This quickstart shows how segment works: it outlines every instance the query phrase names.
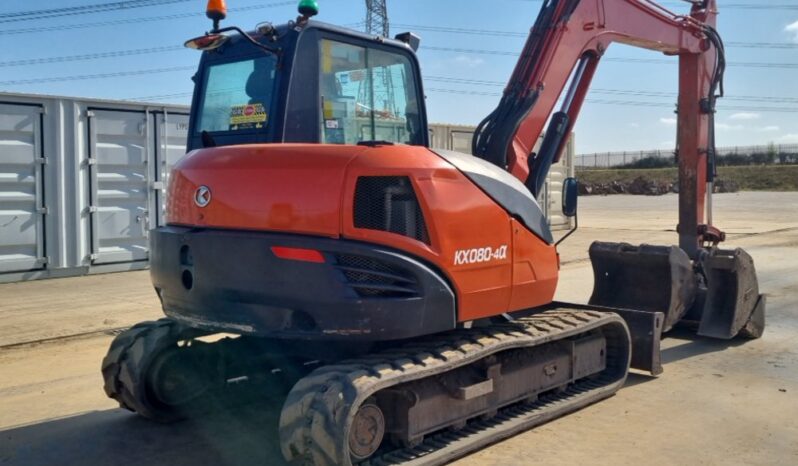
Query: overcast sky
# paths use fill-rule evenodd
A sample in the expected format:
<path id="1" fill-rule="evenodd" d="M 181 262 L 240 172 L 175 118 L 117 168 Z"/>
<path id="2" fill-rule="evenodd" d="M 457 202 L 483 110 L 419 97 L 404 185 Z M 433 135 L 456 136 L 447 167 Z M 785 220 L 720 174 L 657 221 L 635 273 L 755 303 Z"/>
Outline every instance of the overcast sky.
<path id="1" fill-rule="evenodd" d="M 148 0 L 162 5 L 28 20 L 12 13 L 105 3 L 118 0 L 28 0 L 24 2 L 4 1 L 0 7 L 0 91 L 121 99 L 156 96 L 157 101 L 188 104 L 192 73 L 198 58 L 197 52 L 175 47 L 210 28 L 202 0 Z M 475 124 L 494 108 L 503 86 L 511 72 L 529 27 L 533 24 L 541 3 L 533 0 L 387 0 L 392 34 L 413 29 L 423 38 L 419 55 L 423 69 L 430 122 Z M 718 146 L 798 143 L 798 1 L 720 0 L 719 30 L 727 45 L 727 99 L 720 101 L 717 120 Z M 577 153 L 621 150 L 670 149 L 674 146 L 675 120 L 673 109 L 677 87 L 677 59 L 614 44 L 603 58 L 576 129 Z M 263 20 L 279 23 L 296 17 L 295 1 L 228 0 L 229 16 L 225 23 L 250 29 Z M 320 0 L 320 20 L 361 29 L 365 14 L 365 0 Z M 671 0 L 662 3 L 675 11 L 688 12 L 689 4 Z M 75 55 L 106 54 L 111 56 L 75 60 Z M 623 61 L 627 59 L 655 59 L 655 63 Z M 60 59 L 38 64 L 38 59 Z M 117 73 L 141 73 L 110 76 Z"/>

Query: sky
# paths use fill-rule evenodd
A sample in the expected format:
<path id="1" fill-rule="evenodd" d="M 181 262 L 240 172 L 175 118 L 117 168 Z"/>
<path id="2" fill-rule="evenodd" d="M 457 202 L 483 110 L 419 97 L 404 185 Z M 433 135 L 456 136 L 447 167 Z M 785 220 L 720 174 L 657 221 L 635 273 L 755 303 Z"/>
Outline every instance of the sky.
<path id="1" fill-rule="evenodd" d="M 1 2 L 0 20 L 0 91 L 113 99 L 144 99 L 189 105 L 193 73 L 199 57 L 197 52 L 179 47 L 186 39 L 203 34 L 211 25 L 204 15 L 204 0 L 134 0 L 127 4 L 158 3 L 153 6 L 120 9 L 90 14 L 77 11 L 67 16 L 29 18 L 15 13 L 116 2 L 121 0 L 28 0 L 24 2 Z M 541 4 L 539 0 L 387 0 L 392 34 L 411 30 L 422 37 L 419 54 L 426 93 L 429 122 L 476 125 L 495 106 Z M 719 31 L 727 45 L 726 99 L 719 100 L 716 121 L 718 147 L 769 144 L 798 144 L 798 0 L 719 0 Z M 677 58 L 614 43 L 604 55 L 575 129 L 576 153 L 673 149 L 677 121 L 673 112 L 678 84 Z M 229 11 L 225 24 L 251 29 L 259 22 L 281 23 L 296 17 L 296 1 L 256 0 L 227 0 Z M 365 0 L 319 0 L 321 21 L 362 29 L 365 16 Z M 660 3 L 676 12 L 687 13 L 690 7 L 685 1 L 664 0 Z M 656 62 L 632 62 L 628 59 L 652 59 Z"/>

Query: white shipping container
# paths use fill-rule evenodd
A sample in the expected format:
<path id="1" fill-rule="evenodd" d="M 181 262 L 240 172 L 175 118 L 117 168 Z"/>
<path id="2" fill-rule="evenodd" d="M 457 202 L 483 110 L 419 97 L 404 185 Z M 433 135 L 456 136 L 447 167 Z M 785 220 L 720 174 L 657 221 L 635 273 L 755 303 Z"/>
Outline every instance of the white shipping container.
<path id="1" fill-rule="evenodd" d="M 188 107 L 78 98 L 0 93 L 0 282 L 138 269 L 148 265 L 148 230 L 163 222 L 163 190 L 168 179 L 168 170 L 185 151 L 188 115 Z"/>

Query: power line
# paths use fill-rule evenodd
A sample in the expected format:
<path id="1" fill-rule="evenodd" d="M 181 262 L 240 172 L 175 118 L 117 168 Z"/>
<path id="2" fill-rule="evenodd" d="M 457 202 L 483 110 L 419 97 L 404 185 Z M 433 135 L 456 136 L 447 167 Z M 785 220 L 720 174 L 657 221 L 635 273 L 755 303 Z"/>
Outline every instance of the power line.
<path id="1" fill-rule="evenodd" d="M 647 97 L 679 97 L 676 92 L 634 90 L 630 90 L 599 88 L 590 88 L 590 93 L 596 93 L 614 95 L 625 95 Z M 507 84 L 500 81 L 478 80 L 462 78 L 439 76 L 426 76 L 423 80 L 428 81 L 447 83 L 479 85 L 499 87 L 503 87 Z M 724 96 L 724 100 L 731 101 L 742 101 L 770 103 L 798 103 L 798 97 L 791 97 L 743 96 Z"/>
<path id="2" fill-rule="evenodd" d="M 673 108 L 673 104 L 657 102 L 603 99 L 590 98 L 585 100 L 586 103 L 601 105 L 626 106 L 640 107 Z M 782 107 L 760 107 L 738 106 L 723 106 L 723 110 L 738 111 L 773 112 L 782 113 L 798 113 L 798 108 Z M 490 92 L 450 89 L 445 88 L 426 88 L 425 90 L 430 92 L 451 94 L 484 96 L 497 97 L 502 94 L 495 92 Z M 177 93 L 127 98 L 122 100 L 137 101 L 155 101 L 159 99 L 165 99 L 179 97 L 187 97 L 193 95 L 192 91 L 191 92 Z"/>
<path id="3" fill-rule="evenodd" d="M 425 46 L 421 50 L 427 50 L 448 52 L 482 54 L 498 56 L 511 56 L 516 57 L 521 55 L 517 52 L 476 49 L 447 47 Z M 727 66 L 763 68 L 790 69 L 798 69 L 798 63 L 774 63 L 752 62 L 728 62 Z M 678 64 L 677 60 L 657 59 L 628 58 L 623 57 L 615 58 L 602 58 L 601 61 L 620 62 L 630 62 L 660 64 Z"/>
<path id="4" fill-rule="evenodd" d="M 129 24 L 137 24 L 146 22 L 170 20 L 180 19 L 199 16 L 204 16 L 206 12 L 190 12 L 188 13 L 178 13 L 169 15 L 151 16 L 94 22 L 89 23 L 67 24 L 44 27 L 31 27 L 25 28 L 0 30 L 0 35 L 14 35 L 32 33 L 40 33 L 55 30 L 69 30 Z M 295 1 L 288 1 L 276 2 L 259 5 L 255 5 L 233 8 L 229 8 L 227 12 L 243 12 L 283 6 L 294 5 Z"/>
<path id="5" fill-rule="evenodd" d="M 184 46 L 166 46 L 127 50 L 104 52 L 78 55 L 50 57 L 46 58 L 30 59 L 0 62 L 0 67 L 10 67 L 28 65 L 36 65 L 54 63 L 89 60 L 105 58 L 109 58 L 168 52 L 180 50 L 184 50 Z"/>
<path id="6" fill-rule="evenodd" d="M 659 102 L 619 100 L 601 99 L 585 99 L 586 103 L 609 105 L 627 106 L 650 107 L 668 108 L 673 109 L 675 105 Z M 723 110 L 762 112 L 773 112 L 798 113 L 798 107 L 760 107 L 738 106 L 722 106 Z M 501 96 L 501 94 L 496 92 L 489 92 L 451 89 L 443 88 L 426 88 L 425 91 L 443 93 L 484 96 Z"/>
<path id="7" fill-rule="evenodd" d="M 96 74 L 0 81 L 0 86 L 10 86 L 45 83 L 101 79 L 194 70 L 194 65 L 163 68 L 136 70 Z M 592 92 L 614 95 L 623 95 L 645 97 L 676 97 L 675 93 L 655 91 L 605 89 L 595 88 Z M 479 80 L 439 76 L 427 76 L 427 81 L 455 84 L 463 84 L 491 86 L 504 86 L 500 81 Z M 626 101 L 599 99 L 586 99 L 587 102 L 633 106 L 662 107 L 673 108 L 673 103 L 643 101 Z M 726 100 L 734 100 L 767 103 L 798 103 L 798 98 L 787 97 L 741 96 L 737 97 L 729 96 Z M 723 106 L 725 110 L 741 110 L 769 112 L 798 112 L 798 108 L 779 107 Z M 501 92 L 492 92 L 443 88 L 427 88 L 428 91 L 435 92 L 471 95 L 494 96 L 500 96 Z M 190 95 L 190 93 L 180 93 L 131 98 L 127 100 L 142 100 Z"/>
<path id="8" fill-rule="evenodd" d="M 422 25 L 403 23 L 394 23 L 394 26 L 417 31 L 438 32 L 452 34 L 505 37 L 513 37 L 526 38 L 529 33 L 521 32 L 465 28 Z M 729 47 L 750 48 L 792 49 L 798 49 L 798 43 L 792 43 L 786 42 L 780 43 L 758 42 L 749 42 L 729 41 L 724 44 Z"/>
<path id="9" fill-rule="evenodd" d="M 120 10 L 127 10 L 146 7 L 157 6 L 180 3 L 184 3 L 193 0 L 129 0 L 129 1 L 95 4 L 61 8 L 36 10 L 6 13 L 0 14 L 0 23 L 27 21 L 54 18 L 68 16 L 91 14 Z"/>
<path id="10" fill-rule="evenodd" d="M 0 67 L 7 67 L 37 65 L 43 64 L 78 61 L 156 53 L 168 52 L 182 50 L 182 46 L 176 45 L 174 46 L 166 46 L 105 52 L 66 56 L 61 56 L 0 62 Z M 506 56 L 516 56 L 521 55 L 515 52 L 441 47 L 428 46 L 424 48 L 429 50 L 460 53 L 486 54 Z M 798 68 L 798 63 L 772 63 L 750 62 L 731 62 L 730 66 L 762 68 L 778 68 L 793 69 Z M 603 61 L 618 62 L 627 62 L 661 64 L 674 64 L 676 60 L 616 57 L 618 58 L 604 58 Z"/>
<path id="11" fill-rule="evenodd" d="M 86 80 L 112 78 L 117 77 L 132 76 L 184 71 L 195 70 L 196 66 L 182 66 L 162 68 L 137 70 L 97 74 L 85 75 L 67 76 L 43 78 L 22 79 L 18 80 L 0 81 L 0 86 L 10 86 L 45 83 Z"/>
<path id="12" fill-rule="evenodd" d="M 777 4 L 747 3 L 739 3 L 737 4 L 725 4 L 718 6 L 721 11 L 728 9 L 761 10 L 798 10 L 798 5 L 794 4 Z M 684 4 L 680 4 L 671 2 L 666 2 L 661 5 L 674 6 L 681 6 Z"/>
<path id="13" fill-rule="evenodd" d="M 723 4 L 718 7 L 722 10 L 731 9 L 751 9 L 774 10 L 798 10 L 798 5 L 794 4 L 775 4 L 771 5 L 760 3 L 737 3 L 735 4 Z M 659 5 L 673 7 L 681 7 L 685 6 L 685 3 L 693 3 L 689 0 L 683 0 L 683 2 L 657 2 Z M 541 0 L 516 0 L 528 3 L 540 3 Z"/>

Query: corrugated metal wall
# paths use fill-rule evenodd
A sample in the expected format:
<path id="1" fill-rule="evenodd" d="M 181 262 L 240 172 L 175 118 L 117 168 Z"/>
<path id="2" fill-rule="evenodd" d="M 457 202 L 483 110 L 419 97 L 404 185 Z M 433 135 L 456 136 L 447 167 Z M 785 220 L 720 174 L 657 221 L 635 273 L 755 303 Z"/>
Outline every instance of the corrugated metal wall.
<path id="1" fill-rule="evenodd" d="M 182 106 L 158 106 L 123 102 L 0 93 L 0 282 L 146 268 L 148 261 L 148 230 L 163 223 L 163 189 L 168 181 L 168 171 L 178 158 L 184 154 L 187 133 L 188 109 Z"/>
<path id="2" fill-rule="evenodd" d="M 125 102 L 0 93 L 0 282 L 138 269 L 148 264 L 148 230 L 164 224 L 165 192 L 171 168 L 185 152 L 188 128 L 188 108 L 183 106 L 161 106 Z M 571 143 L 565 161 L 553 170 L 541 203 L 550 215 L 553 228 L 567 228 L 569 222 L 560 215 L 562 179 L 571 174 L 572 147 Z M 473 126 L 431 125 L 432 146 L 470 153 Z"/>

